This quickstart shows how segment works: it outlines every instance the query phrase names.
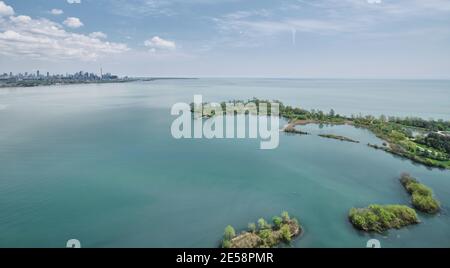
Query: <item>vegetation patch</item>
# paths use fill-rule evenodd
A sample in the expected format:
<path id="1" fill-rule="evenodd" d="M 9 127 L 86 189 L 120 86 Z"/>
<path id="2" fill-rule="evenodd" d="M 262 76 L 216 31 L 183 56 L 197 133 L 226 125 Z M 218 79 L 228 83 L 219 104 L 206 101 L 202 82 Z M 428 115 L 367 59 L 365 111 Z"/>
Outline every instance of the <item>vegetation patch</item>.
<path id="1" fill-rule="evenodd" d="M 439 212 L 440 208 L 440 202 L 433 198 L 433 193 L 431 189 L 423 184 L 419 183 L 417 180 L 406 173 L 401 175 L 400 180 L 402 184 L 408 192 L 412 197 L 412 203 L 415 208 L 420 211 L 430 214 L 435 214 Z"/>
<path id="2" fill-rule="evenodd" d="M 319 134 L 319 136 L 325 138 L 334 139 L 342 141 L 357 143 L 359 143 L 360 142 L 346 137 L 337 135 L 329 134 Z"/>
<path id="3" fill-rule="evenodd" d="M 305 135 L 309 135 L 309 133 L 307 132 L 303 132 L 305 131 L 298 130 L 293 127 L 292 127 L 289 126 L 284 129 L 284 132 L 291 134 Z"/>
<path id="4" fill-rule="evenodd" d="M 249 223 L 247 231 L 243 231 L 240 235 L 236 235 L 234 228 L 230 225 L 225 228 L 222 244 L 222 248 L 271 248 L 276 247 L 283 243 L 287 244 L 290 243 L 293 238 L 301 234 L 302 228 L 298 221 L 294 218 L 290 218 L 288 212 L 284 212 L 279 216 L 272 217 L 272 224 L 267 223 L 263 218 L 259 219 L 257 223 Z"/>
<path id="5" fill-rule="evenodd" d="M 376 232 L 381 233 L 390 229 L 399 229 L 406 226 L 419 223 L 419 220 L 417 214 L 414 209 L 401 205 L 387 205 L 383 206 L 374 204 L 366 208 L 352 208 L 349 213 L 349 219 L 355 228 L 368 232 Z"/>
<path id="6" fill-rule="evenodd" d="M 382 147 L 369 145 L 371 148 L 380 149 L 392 154 L 409 159 L 416 163 L 422 164 L 429 167 L 435 167 L 443 169 L 450 168 L 449 162 L 450 158 L 449 154 L 446 149 L 450 147 L 450 140 L 445 134 L 433 132 L 437 129 L 447 129 L 450 123 L 442 121 L 428 121 L 420 119 L 414 119 L 387 118 L 382 116 L 378 119 L 371 116 L 353 118 L 354 125 L 358 127 L 362 127 L 367 129 L 374 133 L 378 138 L 385 140 L 389 146 Z M 426 134 L 420 136 L 414 136 L 411 131 L 411 127 L 428 127 L 425 129 L 419 129 Z"/>

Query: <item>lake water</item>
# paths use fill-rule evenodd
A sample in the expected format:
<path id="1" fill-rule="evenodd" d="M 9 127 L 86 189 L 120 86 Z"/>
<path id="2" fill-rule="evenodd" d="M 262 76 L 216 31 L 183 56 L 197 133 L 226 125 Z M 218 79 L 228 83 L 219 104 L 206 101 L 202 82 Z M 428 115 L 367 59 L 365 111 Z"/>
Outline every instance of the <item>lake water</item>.
<path id="1" fill-rule="evenodd" d="M 200 79 L 196 80 L 165 80 L 119 84 L 81 85 L 0 89 L 0 247 L 64 247 L 67 240 L 73 238 L 80 240 L 83 247 L 218 247 L 225 226 L 231 224 L 238 230 L 244 230 L 248 223 L 264 217 L 268 220 L 285 209 L 299 219 L 305 229 L 304 235 L 292 243 L 292 247 L 364 247 L 369 237 L 380 239 L 383 247 L 450 247 L 450 171 L 433 170 L 367 147 L 366 143 L 382 143 L 375 136 L 366 130 L 345 126 L 301 126 L 307 132 L 344 135 L 362 142 L 357 144 L 322 138 L 315 135 L 304 136 L 280 134 L 280 147 L 275 150 L 259 150 L 259 140 L 246 139 L 198 140 L 174 140 L 169 132 L 174 117 L 170 115 L 170 107 L 177 102 L 193 102 L 193 94 L 203 94 L 204 101 L 218 101 L 256 97 L 280 100 L 287 104 L 327 111 L 332 108 L 338 113 L 347 115 L 356 114 L 415 116 L 450 119 L 450 81 L 444 81 L 226 79 Z M 380 235 L 370 235 L 354 230 L 346 218 L 350 207 L 362 207 L 373 203 L 388 204 L 392 203 L 409 204 L 410 198 L 397 180 L 401 172 L 408 172 L 432 188 L 443 206 L 442 213 L 432 217 L 420 214 L 421 224 Z"/>

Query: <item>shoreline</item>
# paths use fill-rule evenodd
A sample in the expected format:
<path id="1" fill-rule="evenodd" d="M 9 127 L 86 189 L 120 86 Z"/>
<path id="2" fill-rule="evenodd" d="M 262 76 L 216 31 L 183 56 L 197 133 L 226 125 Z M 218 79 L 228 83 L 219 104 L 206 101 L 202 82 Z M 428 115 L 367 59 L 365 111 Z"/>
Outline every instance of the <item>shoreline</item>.
<path id="1" fill-rule="evenodd" d="M 30 88 L 44 86 L 55 86 L 76 85 L 101 84 L 125 83 L 140 81 L 142 81 L 138 79 L 122 79 L 118 80 L 114 80 L 96 81 L 68 81 L 48 82 L 50 83 L 42 82 L 18 83 L 6 84 L 0 84 L 0 89 L 13 88 Z"/>
<path id="2" fill-rule="evenodd" d="M 0 89 L 9 88 L 27 88 L 45 86 L 53 86 L 76 85 L 101 84 L 127 83 L 134 82 L 151 82 L 161 80 L 184 80 L 197 79 L 199 78 L 165 77 L 155 77 L 153 78 L 126 78 L 107 80 L 69 80 L 71 79 L 65 80 L 26 80 L 18 81 L 10 83 L 0 83 Z"/>

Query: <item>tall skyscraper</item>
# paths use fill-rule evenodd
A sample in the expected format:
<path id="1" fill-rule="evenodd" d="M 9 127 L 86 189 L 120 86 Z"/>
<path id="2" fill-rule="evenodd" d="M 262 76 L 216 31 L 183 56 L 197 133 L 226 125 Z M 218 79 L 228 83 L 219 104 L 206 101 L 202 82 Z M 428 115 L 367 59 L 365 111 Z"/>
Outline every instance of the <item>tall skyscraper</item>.
<path id="1" fill-rule="evenodd" d="M 37 77 L 41 76 L 40 75 L 40 71 L 38 69 L 36 73 Z"/>

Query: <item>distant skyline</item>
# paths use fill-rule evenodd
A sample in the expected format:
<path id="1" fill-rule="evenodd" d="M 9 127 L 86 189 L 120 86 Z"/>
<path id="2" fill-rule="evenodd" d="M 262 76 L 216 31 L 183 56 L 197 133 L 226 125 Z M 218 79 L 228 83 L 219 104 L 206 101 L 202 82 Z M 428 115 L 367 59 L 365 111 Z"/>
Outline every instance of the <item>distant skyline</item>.
<path id="1" fill-rule="evenodd" d="M 119 75 L 138 76 L 250 77 L 335 78 L 379 78 L 450 79 L 450 0 L 217 0 L 22 0 L 0 0 L 0 73 L 40 71 L 44 73 L 72 73 L 81 70 L 98 73 L 100 68 Z"/>

